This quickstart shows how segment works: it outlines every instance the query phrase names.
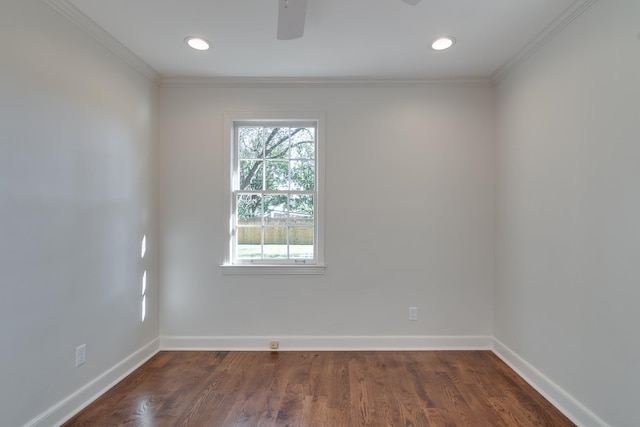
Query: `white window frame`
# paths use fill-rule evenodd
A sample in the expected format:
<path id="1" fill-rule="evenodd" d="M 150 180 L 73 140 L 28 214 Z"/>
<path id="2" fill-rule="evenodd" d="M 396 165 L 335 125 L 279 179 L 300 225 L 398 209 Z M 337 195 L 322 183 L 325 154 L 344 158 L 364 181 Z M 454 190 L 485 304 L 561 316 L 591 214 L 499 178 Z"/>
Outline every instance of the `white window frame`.
<path id="1" fill-rule="evenodd" d="M 223 167 L 224 173 L 223 184 L 224 234 L 225 238 L 224 249 L 224 260 L 221 267 L 224 274 L 324 274 L 326 267 L 324 259 L 324 123 L 324 114 L 317 112 L 308 113 L 304 112 L 290 112 L 272 113 L 225 113 L 224 118 L 224 150 Z M 315 259 L 302 261 L 290 260 L 286 262 L 279 261 L 271 263 L 264 261 L 257 262 L 235 261 L 233 256 L 234 238 L 234 180 L 235 166 L 237 151 L 235 129 L 237 124 L 247 122 L 270 123 L 293 123 L 298 122 L 305 123 L 314 122 L 316 126 L 316 146 L 315 153 L 316 171 L 316 197 L 314 209 L 315 223 Z"/>

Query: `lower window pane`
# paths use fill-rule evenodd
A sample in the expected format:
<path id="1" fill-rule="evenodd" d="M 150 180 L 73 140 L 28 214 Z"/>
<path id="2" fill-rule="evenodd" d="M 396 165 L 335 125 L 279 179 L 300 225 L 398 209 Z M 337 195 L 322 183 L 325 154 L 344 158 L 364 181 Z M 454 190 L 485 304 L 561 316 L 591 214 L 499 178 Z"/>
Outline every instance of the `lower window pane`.
<path id="1" fill-rule="evenodd" d="M 287 234 L 287 227 L 264 227 L 264 258 L 273 259 L 288 259 Z"/>
<path id="2" fill-rule="evenodd" d="M 261 225 L 263 214 L 263 205 L 262 196 L 255 194 L 243 194 L 241 195 L 237 195 L 237 220 L 239 225 Z"/>
<path id="3" fill-rule="evenodd" d="M 262 233 L 261 227 L 239 227 L 237 231 L 238 240 L 237 241 L 237 258 L 242 259 L 262 259 L 261 231 Z"/>
<path id="4" fill-rule="evenodd" d="M 314 227 L 290 227 L 289 230 L 290 258 L 299 259 L 310 259 L 314 258 Z"/>
<path id="5" fill-rule="evenodd" d="M 289 199 L 289 225 L 300 225 L 313 226 L 314 222 L 314 204 L 313 195 L 291 195 Z"/>
<path id="6" fill-rule="evenodd" d="M 275 225 L 286 224 L 287 212 L 288 212 L 287 205 L 287 195 L 283 194 L 276 195 L 268 195 L 264 196 L 264 221 L 270 225 Z"/>

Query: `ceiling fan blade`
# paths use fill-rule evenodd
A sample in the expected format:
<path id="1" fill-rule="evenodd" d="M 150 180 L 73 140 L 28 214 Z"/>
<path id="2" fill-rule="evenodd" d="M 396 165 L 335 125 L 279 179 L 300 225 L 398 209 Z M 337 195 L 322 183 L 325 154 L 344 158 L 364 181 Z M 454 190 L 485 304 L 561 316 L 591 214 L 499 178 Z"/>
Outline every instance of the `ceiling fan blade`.
<path id="1" fill-rule="evenodd" d="M 303 36 L 304 30 L 307 6 L 307 0 L 279 0 L 278 24 L 277 29 L 277 40 L 289 40 L 299 38 Z"/>
<path id="2" fill-rule="evenodd" d="M 404 2 L 409 4 L 412 5 L 416 5 L 422 0 L 403 0 Z"/>

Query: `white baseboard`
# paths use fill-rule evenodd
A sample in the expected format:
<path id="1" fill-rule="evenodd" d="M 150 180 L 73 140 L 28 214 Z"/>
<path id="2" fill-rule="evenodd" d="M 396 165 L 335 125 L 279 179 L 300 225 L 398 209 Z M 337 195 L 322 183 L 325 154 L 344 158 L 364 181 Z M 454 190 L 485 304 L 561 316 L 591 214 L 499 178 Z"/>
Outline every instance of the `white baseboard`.
<path id="1" fill-rule="evenodd" d="M 56 404 L 26 424 L 24 427 L 41 427 L 58 426 L 69 419 L 144 363 L 159 351 L 159 339 L 156 338 L 118 363 L 114 366 L 84 386 Z"/>
<path id="2" fill-rule="evenodd" d="M 393 350 L 397 351 L 408 350 L 490 350 L 492 342 L 491 336 L 244 336 L 240 337 L 226 336 L 221 337 L 211 336 L 160 336 L 160 350 L 209 350 L 232 351 L 270 351 L 269 343 L 273 340 L 279 340 L 279 351 L 308 351 Z"/>
<path id="3" fill-rule="evenodd" d="M 611 427 L 578 401 L 558 385 L 551 380 L 520 356 L 497 339 L 493 337 L 493 351 L 499 357 L 519 375 L 565 415 L 578 426 L 585 427 Z"/>

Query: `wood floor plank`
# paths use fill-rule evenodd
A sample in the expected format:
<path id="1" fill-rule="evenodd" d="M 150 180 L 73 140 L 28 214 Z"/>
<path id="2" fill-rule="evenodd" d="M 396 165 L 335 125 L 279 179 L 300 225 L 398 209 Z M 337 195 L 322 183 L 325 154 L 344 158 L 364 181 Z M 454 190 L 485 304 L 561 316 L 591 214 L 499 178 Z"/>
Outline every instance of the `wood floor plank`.
<path id="1" fill-rule="evenodd" d="M 570 421 L 490 351 L 323 352 L 189 352 L 162 351 L 66 423 L 62 427 L 148 426 L 159 427 L 228 427 L 282 427 L 402 426 L 407 427 L 510 426 L 574 426 Z"/>

